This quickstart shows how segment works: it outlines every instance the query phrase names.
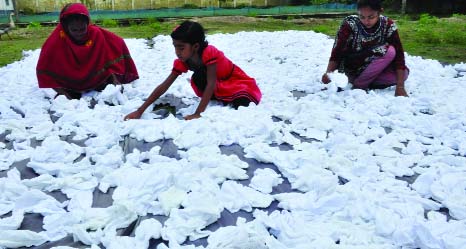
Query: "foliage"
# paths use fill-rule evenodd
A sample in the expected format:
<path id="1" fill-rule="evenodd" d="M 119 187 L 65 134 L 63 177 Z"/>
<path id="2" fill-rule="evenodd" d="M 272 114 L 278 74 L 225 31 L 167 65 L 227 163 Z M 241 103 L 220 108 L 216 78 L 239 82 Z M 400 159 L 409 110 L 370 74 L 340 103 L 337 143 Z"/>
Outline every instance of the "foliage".
<path id="1" fill-rule="evenodd" d="M 182 5 L 181 9 L 182 8 L 187 9 L 199 9 L 199 6 L 196 5 L 191 3 L 189 3 Z"/>
<path id="2" fill-rule="evenodd" d="M 116 20 L 112 19 L 105 19 L 103 20 L 101 25 L 104 27 L 116 27 L 118 26 L 118 22 Z"/>
<path id="3" fill-rule="evenodd" d="M 139 24 L 135 21 L 137 20 L 131 19 L 129 19 L 128 22 L 129 25 L 132 26 L 136 26 Z"/>
<path id="4" fill-rule="evenodd" d="M 432 16 L 428 14 L 424 13 L 425 14 L 421 14 L 418 24 L 421 26 L 424 26 L 436 24 L 438 23 L 438 18 L 434 16 Z"/>
<path id="5" fill-rule="evenodd" d="M 329 3 L 329 0 L 310 0 L 310 4 L 315 5 L 317 5 Z"/>
<path id="6" fill-rule="evenodd" d="M 312 29 L 316 32 L 327 34 L 336 34 L 336 29 L 333 27 L 326 25 L 318 25 L 316 26 Z"/>
<path id="7" fill-rule="evenodd" d="M 152 24 L 153 23 L 158 23 L 160 22 L 156 19 L 158 18 L 152 17 L 151 18 L 147 18 L 143 23 L 143 24 L 148 25 Z"/>
<path id="8" fill-rule="evenodd" d="M 457 45 L 462 44 L 466 45 L 466 28 L 463 22 L 454 22 L 455 18 L 461 20 L 461 15 L 457 15 L 453 16 L 453 19 L 444 19 L 440 20 L 439 18 L 432 16 L 428 14 L 422 14 L 418 22 L 417 26 L 415 30 L 417 34 L 417 40 L 425 43 L 434 45 L 457 44 Z"/>
<path id="9" fill-rule="evenodd" d="M 441 38 L 439 34 L 437 33 L 433 33 L 432 31 L 433 25 L 437 24 L 438 22 L 437 18 L 433 17 L 428 14 L 422 14 L 418 22 L 416 30 L 418 36 L 418 40 L 421 42 L 425 43 L 436 44 L 441 42 Z"/>
<path id="10" fill-rule="evenodd" d="M 155 33 L 161 33 L 162 29 L 162 26 L 160 22 L 156 21 L 157 22 L 153 22 L 148 25 L 153 29 Z"/>
<path id="11" fill-rule="evenodd" d="M 437 33 L 433 33 L 429 28 L 421 27 L 417 29 L 417 36 L 418 34 L 417 41 L 418 39 L 421 43 L 434 44 L 438 44 L 441 42 L 441 38 L 439 34 Z"/>
<path id="12" fill-rule="evenodd" d="M 41 47 L 45 40 L 50 34 L 55 27 L 41 27 L 36 25 L 36 28 L 18 28 L 9 33 L 12 39 L 2 39 L 0 42 L 0 67 L 13 62 L 19 60 L 23 57 L 23 51 L 28 50 L 36 49 Z"/>
<path id="13" fill-rule="evenodd" d="M 38 22 L 31 22 L 27 25 L 27 29 L 31 29 L 40 28 L 41 26 L 42 25 Z"/>
<path id="14" fill-rule="evenodd" d="M 461 44 L 466 45 L 466 36 L 465 31 L 459 32 L 456 30 L 447 30 L 444 34 L 443 38 L 446 43 L 461 45 Z"/>
<path id="15" fill-rule="evenodd" d="M 453 14 L 452 17 L 457 19 L 466 20 L 466 15 L 462 14 Z"/>
<path id="16" fill-rule="evenodd" d="M 254 10 L 250 11 L 252 10 L 248 11 L 248 12 L 247 16 L 250 17 L 257 17 L 258 16 L 258 12 L 256 11 L 252 11 Z"/>

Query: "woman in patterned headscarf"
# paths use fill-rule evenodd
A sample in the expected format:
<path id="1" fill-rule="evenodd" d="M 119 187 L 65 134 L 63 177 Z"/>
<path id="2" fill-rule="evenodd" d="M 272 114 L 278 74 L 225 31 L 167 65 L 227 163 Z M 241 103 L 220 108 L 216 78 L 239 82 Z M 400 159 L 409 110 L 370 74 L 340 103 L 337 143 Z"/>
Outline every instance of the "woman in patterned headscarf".
<path id="1" fill-rule="evenodd" d="M 405 89 L 404 83 L 408 76 L 409 71 L 405 64 L 404 51 L 401 43 L 396 25 L 393 20 L 382 15 L 383 10 L 381 0 L 359 0 L 357 3 L 358 15 L 349 16 L 344 19 L 337 34 L 326 71 L 322 77 L 322 82 L 326 84 L 331 81 L 327 74 L 337 69 L 347 75 L 350 83 L 352 83 L 354 88 L 363 89 L 371 89 L 384 88 L 396 85 L 395 96 L 408 96 Z"/>
<path id="2" fill-rule="evenodd" d="M 138 73 L 124 40 L 112 33 L 92 24 L 88 10 L 83 4 L 77 3 L 73 3 L 65 6 L 60 14 L 60 22 L 50 36 L 43 45 L 36 70 L 39 86 L 41 88 L 53 88 L 58 94 L 62 94 L 70 99 L 75 98 L 80 98 L 82 92 L 93 90 L 103 90 L 107 84 L 123 84 L 132 82 L 138 78 Z"/>

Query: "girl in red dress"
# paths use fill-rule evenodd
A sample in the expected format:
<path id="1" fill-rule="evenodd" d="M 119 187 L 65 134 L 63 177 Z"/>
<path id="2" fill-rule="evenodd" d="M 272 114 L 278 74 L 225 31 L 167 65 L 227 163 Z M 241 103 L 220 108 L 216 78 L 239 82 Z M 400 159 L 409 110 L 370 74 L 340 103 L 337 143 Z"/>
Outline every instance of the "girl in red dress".
<path id="1" fill-rule="evenodd" d="M 166 92 L 179 75 L 190 70 L 194 72 L 191 79 L 191 85 L 196 95 L 202 98 L 196 110 L 193 114 L 183 117 L 187 120 L 199 118 L 211 99 L 215 99 L 233 105 L 236 109 L 240 106 L 248 106 L 250 102 L 258 104 L 261 98 L 261 93 L 254 79 L 250 77 L 239 67 L 231 62 L 220 50 L 209 44 L 205 39 L 205 33 L 203 27 L 198 23 L 190 21 L 185 21 L 174 30 L 171 34 L 176 55 L 179 58 L 174 61 L 174 65 L 171 73 L 151 94 L 145 102 L 135 111 L 127 115 L 124 119 L 136 119 L 140 118 L 145 109 Z"/>

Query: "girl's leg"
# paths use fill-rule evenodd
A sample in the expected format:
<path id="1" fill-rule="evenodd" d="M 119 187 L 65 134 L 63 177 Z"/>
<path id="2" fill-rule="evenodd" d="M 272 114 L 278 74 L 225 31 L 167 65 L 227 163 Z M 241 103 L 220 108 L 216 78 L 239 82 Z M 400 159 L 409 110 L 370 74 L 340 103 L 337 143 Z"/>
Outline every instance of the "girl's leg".
<path id="1" fill-rule="evenodd" d="M 231 102 L 234 108 L 237 109 L 240 107 L 238 106 L 243 106 L 248 107 L 251 102 L 251 100 L 245 97 L 240 97 L 235 99 Z"/>
<path id="2" fill-rule="evenodd" d="M 370 63 L 368 67 L 353 81 L 353 87 L 360 89 L 368 89 L 371 83 L 388 67 L 395 57 L 396 52 L 393 46 L 389 46 L 386 53 L 383 57 L 376 59 Z"/>
<path id="3" fill-rule="evenodd" d="M 60 88 L 52 88 L 57 92 L 57 96 L 56 94 L 55 98 L 60 95 L 64 95 L 66 97 L 71 100 L 72 99 L 80 99 L 81 97 L 81 92 L 70 89 Z"/>
<path id="4" fill-rule="evenodd" d="M 383 89 L 391 86 L 396 85 L 397 78 L 396 77 L 396 70 L 390 67 L 388 67 L 377 77 L 369 87 L 375 89 Z M 405 70 L 404 79 L 405 82 L 409 75 L 409 70 L 407 67 Z"/>

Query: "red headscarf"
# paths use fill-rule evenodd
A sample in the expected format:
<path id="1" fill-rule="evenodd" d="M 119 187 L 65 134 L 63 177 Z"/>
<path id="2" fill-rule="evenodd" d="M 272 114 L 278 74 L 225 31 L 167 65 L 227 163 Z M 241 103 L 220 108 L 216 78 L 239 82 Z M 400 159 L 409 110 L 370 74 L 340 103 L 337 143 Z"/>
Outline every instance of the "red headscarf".
<path id="1" fill-rule="evenodd" d="M 126 45 L 123 39 L 110 32 L 90 23 L 90 14 L 84 4 L 74 3 L 64 7 L 60 14 L 60 23 L 43 45 L 36 69 L 39 86 L 41 88 L 67 88 L 81 91 L 93 89 L 105 83 L 112 74 L 116 76 L 120 83 L 129 83 L 139 78 L 137 70 Z M 64 30 L 63 23 L 64 18 L 75 14 L 79 14 L 87 16 L 89 20 L 87 40 L 84 44 L 80 45 L 74 43 Z"/>

